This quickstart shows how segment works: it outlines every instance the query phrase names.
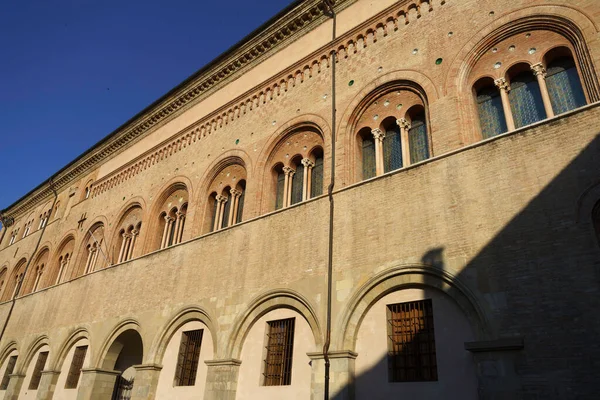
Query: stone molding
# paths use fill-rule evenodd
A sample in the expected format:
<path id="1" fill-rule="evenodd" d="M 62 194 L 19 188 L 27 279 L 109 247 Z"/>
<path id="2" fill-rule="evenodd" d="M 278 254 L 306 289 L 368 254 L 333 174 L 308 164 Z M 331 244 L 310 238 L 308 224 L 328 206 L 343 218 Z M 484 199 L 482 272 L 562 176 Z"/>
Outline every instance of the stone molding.
<path id="1" fill-rule="evenodd" d="M 225 366 L 239 366 L 242 364 L 242 360 L 232 358 L 230 359 L 210 360 L 206 360 L 204 361 L 206 365 L 210 367 Z"/>
<path id="2" fill-rule="evenodd" d="M 466 342 L 464 345 L 466 350 L 472 353 L 489 352 L 512 351 L 524 350 L 524 338 L 520 336 L 519 337 L 507 338 L 503 338 L 494 340 L 486 341 Z"/>
<path id="3" fill-rule="evenodd" d="M 220 108 L 186 129 L 93 184 L 91 198 L 101 194 L 125 181 L 158 162 L 187 147 L 254 109 L 264 104 L 324 70 L 330 67 L 331 54 L 335 52 L 339 61 L 357 53 L 359 48 L 364 48 L 377 42 L 377 38 L 387 36 L 421 17 L 423 12 L 433 12 L 432 1 L 402 0 L 356 27 L 297 63 Z M 118 130 L 55 175 L 52 182 L 59 191 L 99 164 L 108 160 L 152 131 L 186 110 L 221 87 L 235 75 L 256 64 L 301 35 L 327 19 L 320 0 L 309 0 L 300 5 L 234 51 L 231 55 L 214 67 L 215 71 L 199 72 L 197 78 L 190 78 L 172 91 L 164 101 Z M 41 185 L 7 208 L 14 216 L 24 213 L 53 194 L 49 185 Z M 338 12 L 349 6 L 357 0 L 337 0 Z M 445 4 L 446 0 L 441 0 L 440 6 Z"/>
<path id="4" fill-rule="evenodd" d="M 342 350 L 338 351 L 332 351 L 328 352 L 329 359 L 343 359 L 347 358 L 351 359 L 355 359 L 358 357 L 358 353 L 354 352 L 350 350 Z M 312 360 L 317 360 L 324 359 L 325 357 L 323 352 L 314 352 L 306 354 Z"/>

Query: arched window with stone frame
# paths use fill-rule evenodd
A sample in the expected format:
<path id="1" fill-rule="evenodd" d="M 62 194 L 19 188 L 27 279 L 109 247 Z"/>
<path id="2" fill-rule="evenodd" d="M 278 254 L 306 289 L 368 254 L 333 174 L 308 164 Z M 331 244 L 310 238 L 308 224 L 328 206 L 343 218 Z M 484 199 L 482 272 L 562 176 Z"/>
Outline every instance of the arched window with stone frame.
<path id="1" fill-rule="evenodd" d="M 506 118 L 503 107 L 500 90 L 491 77 L 484 77 L 477 81 L 473 87 L 474 95 L 476 100 L 479 122 L 483 138 L 487 139 L 498 135 L 507 132 Z"/>
<path id="2" fill-rule="evenodd" d="M 46 287 L 49 286 L 48 280 L 46 276 L 46 267 L 48 264 L 50 254 L 48 248 L 43 248 L 36 256 L 33 263 L 30 265 L 25 282 L 24 283 L 22 293 L 24 294 L 33 293 Z"/>
<path id="3" fill-rule="evenodd" d="M 535 73 L 530 65 L 526 63 L 519 63 L 509 69 L 506 76 L 510 86 L 509 100 L 516 128 L 518 128 L 532 124 L 542 120 L 547 117 L 542 96 L 540 85 Z"/>
<path id="4" fill-rule="evenodd" d="M 105 237 L 106 237 L 105 227 L 102 222 L 95 222 L 85 233 L 84 239 L 81 244 L 77 262 L 76 263 L 74 276 L 78 276 L 85 275 L 94 271 L 108 266 L 112 264 L 109 260 L 110 254 Z"/>
<path id="5" fill-rule="evenodd" d="M 7 280 L 6 287 L 2 296 L 2 301 L 8 301 L 18 296 L 22 293 L 22 289 L 19 288 L 19 282 L 23 280 L 27 261 L 24 257 L 16 263 L 14 268 L 8 276 Z"/>
<path id="6" fill-rule="evenodd" d="M 186 223 L 189 200 L 189 193 L 185 184 L 181 183 L 177 183 L 172 185 L 159 196 L 151 212 L 152 233 L 150 239 L 150 250 L 154 250 L 163 249 L 179 243 L 183 240 L 185 232 Z"/>
<path id="7" fill-rule="evenodd" d="M 271 172 L 266 174 L 265 188 L 264 193 L 271 193 L 264 201 L 268 209 L 275 210 L 288 207 L 322 194 L 324 175 L 324 139 L 320 129 L 313 125 L 294 126 L 281 136 L 272 149 L 266 164 Z"/>
<path id="8" fill-rule="evenodd" d="M 77 276 L 78 276 L 77 271 L 71 271 L 71 265 L 73 262 L 73 255 L 75 247 L 75 241 L 73 235 L 69 235 L 62 240 L 56 251 L 50 260 L 49 265 L 47 281 L 47 286 L 56 285 L 65 282 Z"/>
<path id="9" fill-rule="evenodd" d="M 357 179 L 367 179 L 409 166 L 413 163 L 422 161 L 431 157 L 431 143 L 427 109 L 427 98 L 422 88 L 413 82 L 407 81 L 399 81 L 389 83 L 375 90 L 365 97 L 350 117 L 349 127 L 355 134 L 356 145 Z M 410 124 L 414 118 L 414 127 Z"/>
<path id="10" fill-rule="evenodd" d="M 202 229 L 203 232 L 212 232 L 232 226 L 238 223 L 242 222 L 245 199 L 245 195 L 247 184 L 247 172 L 242 160 L 235 157 L 224 160 L 218 164 L 211 176 L 209 183 L 206 189 L 207 196 L 206 207 L 206 216 Z"/>
<path id="11" fill-rule="evenodd" d="M 586 96 L 584 91 L 576 64 L 570 49 L 564 45 L 553 49 L 547 52 L 544 57 L 544 62 L 546 70 L 546 83 L 550 99 L 554 113 L 558 115 L 583 106 L 587 104 Z"/>
<path id="12" fill-rule="evenodd" d="M 139 203 L 135 203 L 128 206 L 119 219 L 114 231 L 116 234 L 112 241 L 112 256 L 111 254 L 112 263 L 117 264 L 130 260 L 135 257 L 142 255 L 142 242 L 141 244 L 142 236 L 143 221 L 144 213 L 142 207 Z M 90 241 L 88 245 L 93 254 L 90 258 L 92 265 L 85 270 L 89 272 L 93 271 L 98 257 L 97 250 L 102 243 L 98 241 Z"/>

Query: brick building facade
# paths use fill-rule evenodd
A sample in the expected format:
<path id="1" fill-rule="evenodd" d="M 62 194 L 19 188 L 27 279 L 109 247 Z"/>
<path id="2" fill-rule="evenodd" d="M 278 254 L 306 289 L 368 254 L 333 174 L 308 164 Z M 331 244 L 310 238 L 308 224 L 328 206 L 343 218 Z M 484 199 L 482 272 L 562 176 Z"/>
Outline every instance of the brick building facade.
<path id="1" fill-rule="evenodd" d="M 600 305 L 600 139 L 598 135 L 600 88 L 600 5 L 597 1 L 497 0 L 336 0 L 334 23 L 325 1 L 303 0 L 291 5 L 246 39 L 215 60 L 2 212 L 3 228 L 0 234 L 0 379 L 0 397 L 7 399 L 142 399 L 321 399 L 327 389 L 332 399 L 595 399 L 599 365 Z"/>

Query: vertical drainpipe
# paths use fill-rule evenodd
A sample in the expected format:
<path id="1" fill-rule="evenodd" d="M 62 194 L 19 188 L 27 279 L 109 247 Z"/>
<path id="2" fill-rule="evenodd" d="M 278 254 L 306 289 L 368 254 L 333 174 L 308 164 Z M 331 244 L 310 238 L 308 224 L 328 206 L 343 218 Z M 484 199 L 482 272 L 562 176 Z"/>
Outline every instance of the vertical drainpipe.
<path id="1" fill-rule="evenodd" d="M 16 300 L 28 271 L 30 265 L 37 252 L 48 223 L 43 226 L 42 231 L 41 231 L 35 248 L 28 260 L 24 271 L 21 278 L 16 284 L 16 288 L 15 293 L 11 301 L 11 306 L 4 323 L 2 329 L 0 333 L 0 342 L 1 342 L 14 308 Z M 53 211 L 58 197 L 52 179 L 48 180 L 48 184 L 54 195 L 54 199 L 51 209 Z"/>
<path id="2" fill-rule="evenodd" d="M 330 367 L 329 350 L 331 342 L 332 297 L 333 253 L 333 249 L 334 209 L 334 203 L 333 192 L 335 185 L 336 139 L 336 51 L 333 47 L 331 51 L 332 77 L 332 102 L 331 109 L 332 113 L 331 146 L 331 174 L 330 183 L 328 187 L 328 195 L 330 207 L 329 214 L 328 262 L 327 287 L 327 308 L 326 335 L 323 349 L 323 353 L 325 365 L 324 382 L 324 399 L 329 400 Z M 332 46 L 336 38 L 336 28 L 337 16 L 334 9 L 334 0 L 324 0 L 324 4 L 326 8 L 326 12 L 332 19 Z"/>

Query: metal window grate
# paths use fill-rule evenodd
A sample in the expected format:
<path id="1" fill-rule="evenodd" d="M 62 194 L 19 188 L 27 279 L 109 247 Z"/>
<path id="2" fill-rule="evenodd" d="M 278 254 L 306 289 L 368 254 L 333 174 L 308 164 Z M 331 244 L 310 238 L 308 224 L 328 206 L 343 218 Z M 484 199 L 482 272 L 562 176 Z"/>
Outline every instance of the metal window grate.
<path id="1" fill-rule="evenodd" d="M 7 390 L 10 379 L 10 375 L 14 372 L 14 369 L 18 356 L 11 356 L 8 361 L 6 369 L 1 383 L 0 384 L 0 390 Z"/>
<path id="2" fill-rule="evenodd" d="M 390 382 L 438 381 L 432 300 L 426 300 L 388 305 L 388 367 L 389 371 L 388 378 Z"/>
<path id="3" fill-rule="evenodd" d="M 194 386 L 197 372 L 201 345 L 203 333 L 202 329 L 198 330 L 188 331 L 182 333 L 181 341 L 179 351 L 178 362 L 175 375 L 175 386 Z"/>
<path id="4" fill-rule="evenodd" d="M 30 390 L 37 390 L 41 379 L 43 369 L 44 369 L 48 356 L 49 352 L 40 352 L 37 359 L 28 388 Z"/>
<path id="5" fill-rule="evenodd" d="M 70 368 L 67 377 L 65 385 L 65 389 L 72 389 L 77 388 L 78 382 L 80 377 L 88 347 L 89 346 L 78 346 L 75 350 Z"/>
<path id="6" fill-rule="evenodd" d="M 401 140 L 400 129 L 397 125 L 387 131 L 383 144 L 383 150 L 384 172 L 394 171 L 403 167 L 402 150 L 402 145 Z"/>
<path id="7" fill-rule="evenodd" d="M 291 380 L 293 353 L 293 347 L 295 323 L 295 318 L 286 319 L 268 322 L 267 347 L 267 351 L 264 368 L 264 386 L 274 386 L 291 385 Z"/>

